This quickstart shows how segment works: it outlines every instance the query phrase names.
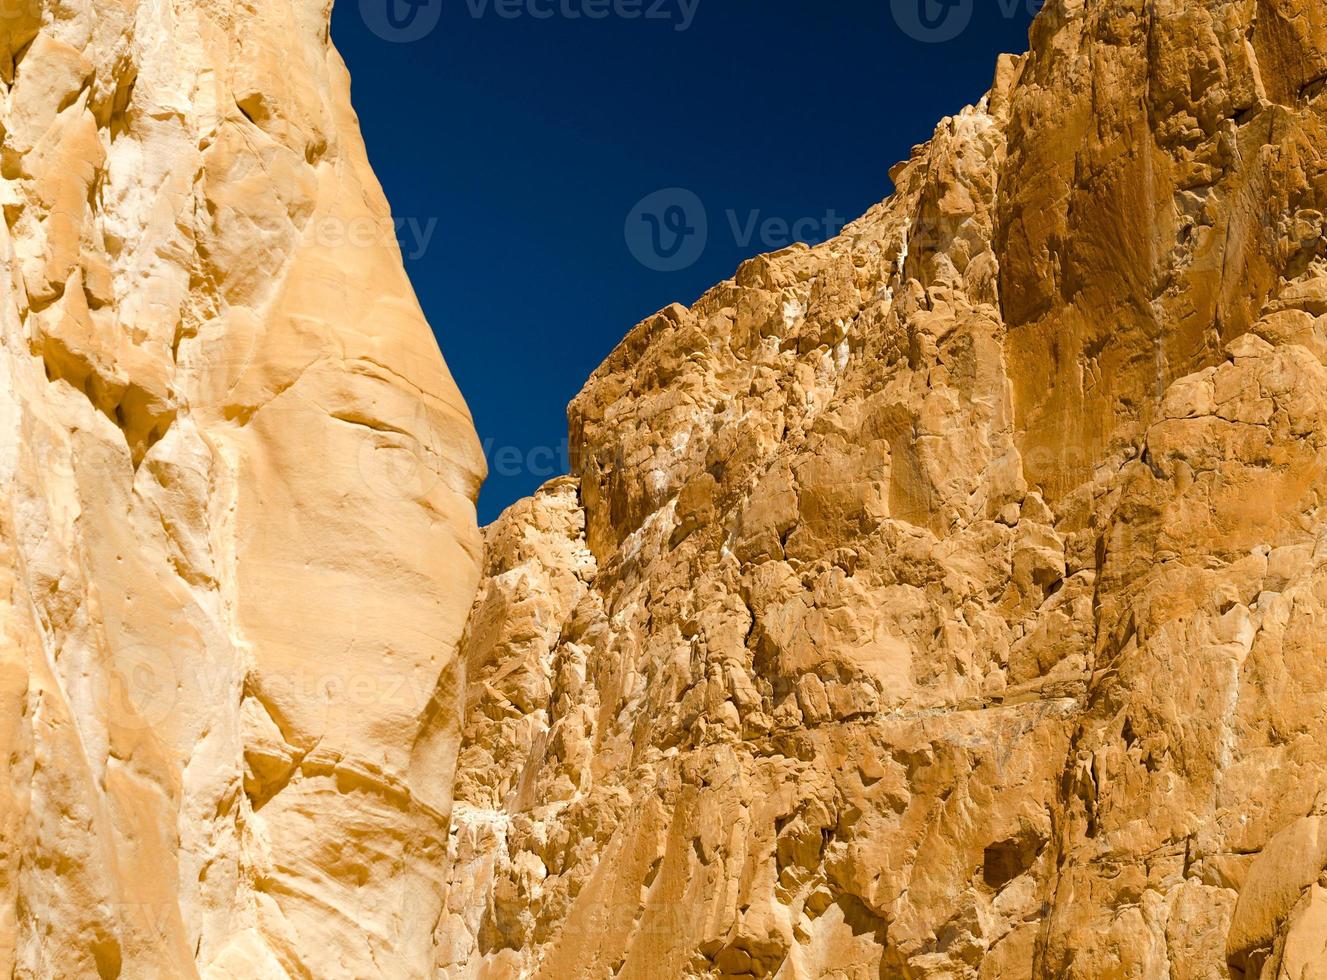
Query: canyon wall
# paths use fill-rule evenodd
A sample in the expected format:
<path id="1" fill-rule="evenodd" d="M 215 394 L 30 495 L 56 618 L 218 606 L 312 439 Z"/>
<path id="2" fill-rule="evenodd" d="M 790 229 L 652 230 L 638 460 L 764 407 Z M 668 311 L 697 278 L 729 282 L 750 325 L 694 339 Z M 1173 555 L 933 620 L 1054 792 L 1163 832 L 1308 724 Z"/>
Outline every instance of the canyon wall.
<path id="1" fill-rule="evenodd" d="M 1315 0 L 1050 0 L 1033 27 L 1028 54 L 999 60 L 991 89 L 891 172 L 896 193 L 828 243 L 755 258 L 689 308 L 673 305 L 634 328 L 569 408 L 574 472 L 512 507 L 480 537 L 472 505 L 485 469 L 470 419 L 404 275 L 386 202 L 369 169 L 322 0 L 0 0 L 0 581 L 0 973 L 27 978 L 1012 978 L 1307 979 L 1327 975 L 1327 479 L 1327 9 Z"/>
<path id="2" fill-rule="evenodd" d="M 895 194 L 831 241 L 753 259 L 691 307 L 671 306 L 633 329 L 569 408 L 574 473 L 513 507 L 487 532 L 484 576 L 463 643 L 467 697 L 437 969 L 443 977 L 1118 978 L 1327 977 L 1327 509 L 1327 248 L 1327 7 L 1313 0 L 1050 0 L 1034 24 L 1027 55 L 1001 59 L 988 96 L 948 120 L 892 174 Z"/>
<path id="3" fill-rule="evenodd" d="M 404 274 L 386 202 L 369 168 L 349 99 L 348 74 L 327 38 L 330 0 L 8 0 L 0 4 L 0 202 L 0 583 L 0 975 L 39 978 L 349 978 L 429 976 L 442 897 L 452 778 L 460 723 L 457 646 L 479 575 L 482 547 L 472 504 L 484 470 L 477 437 Z"/>

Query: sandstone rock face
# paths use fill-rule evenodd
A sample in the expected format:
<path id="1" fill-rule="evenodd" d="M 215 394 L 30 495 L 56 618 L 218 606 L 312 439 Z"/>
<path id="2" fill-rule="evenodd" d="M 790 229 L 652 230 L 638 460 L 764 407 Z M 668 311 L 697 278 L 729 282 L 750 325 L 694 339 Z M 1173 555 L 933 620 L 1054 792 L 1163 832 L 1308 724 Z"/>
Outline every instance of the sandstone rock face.
<path id="1" fill-rule="evenodd" d="M 0 3 L 0 256 L 0 973 L 29 978 L 1020 977 L 1302 980 L 1327 975 L 1327 510 L 1327 160 L 1327 9 L 1314 0 L 1050 0 L 1022 57 L 1001 59 L 989 96 L 951 119 L 893 175 L 897 192 L 830 243 L 754 259 L 688 309 L 674 305 L 635 328 L 570 407 L 575 473 L 511 508 L 480 540 L 472 503 L 484 469 L 472 425 L 410 290 L 327 35 L 327 0 Z"/>
<path id="2" fill-rule="evenodd" d="M 487 533 L 484 577 L 464 642 L 467 705 L 437 969 L 447 977 L 1110 978 L 1304 978 L 1327 971 L 1327 509 L 1327 248 L 1327 8 L 1315 0 L 1050 0 L 1034 25 L 1028 55 L 1001 60 L 989 96 L 943 123 L 893 175 L 897 192 L 831 242 L 754 259 L 688 309 L 675 305 L 634 328 L 569 409 L 575 474 L 511 509 Z"/>
<path id="3" fill-rule="evenodd" d="M 0 198 L 0 582 L 0 975 L 39 978 L 425 977 L 432 971 L 460 717 L 457 647 L 479 575 L 481 555 L 472 502 L 484 470 L 476 436 L 402 270 L 386 203 L 368 165 L 349 100 L 347 72 L 328 42 L 329 0 L 27 0 L 0 3 Z"/>

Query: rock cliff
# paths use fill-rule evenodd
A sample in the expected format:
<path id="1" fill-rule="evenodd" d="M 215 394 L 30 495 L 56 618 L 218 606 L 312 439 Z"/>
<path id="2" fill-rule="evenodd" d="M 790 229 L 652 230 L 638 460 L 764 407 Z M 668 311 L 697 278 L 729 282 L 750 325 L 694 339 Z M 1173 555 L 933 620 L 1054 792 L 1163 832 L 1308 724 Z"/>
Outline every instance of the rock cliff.
<path id="1" fill-rule="evenodd" d="M 634 328 L 569 408 L 574 472 L 511 508 L 480 537 L 472 505 L 484 468 L 471 421 L 411 292 L 327 32 L 328 0 L 0 1 L 0 801 L 0 973 L 29 978 L 1001 978 L 1309 980 L 1327 971 L 1327 245 L 1327 9 L 1315 0 L 1049 0 L 1022 56 L 1000 59 L 991 90 L 892 171 L 895 194 L 828 243 L 753 259 L 691 307 L 672 306 Z"/>
<path id="2" fill-rule="evenodd" d="M 826 244 L 755 258 L 689 308 L 672 306 L 634 328 L 569 408 L 574 474 L 510 509 L 487 533 L 484 576 L 464 641 L 466 699 L 438 970 L 447 977 L 1108 978 L 1327 977 L 1327 509 L 1327 247 L 1327 8 L 1315 0 L 1050 0 L 1035 22 L 1027 55 L 1001 59 L 987 97 L 948 120 L 892 174 L 895 194 Z"/>
<path id="3" fill-rule="evenodd" d="M 9 0 L 0 4 L 0 203 L 0 751 L 0 975 L 37 978 L 420 978 L 432 972 L 459 726 L 457 645 L 479 576 L 481 556 L 473 502 L 484 469 L 477 439 L 404 274 L 387 205 L 368 166 L 349 101 L 347 72 L 328 42 L 329 0 Z"/>

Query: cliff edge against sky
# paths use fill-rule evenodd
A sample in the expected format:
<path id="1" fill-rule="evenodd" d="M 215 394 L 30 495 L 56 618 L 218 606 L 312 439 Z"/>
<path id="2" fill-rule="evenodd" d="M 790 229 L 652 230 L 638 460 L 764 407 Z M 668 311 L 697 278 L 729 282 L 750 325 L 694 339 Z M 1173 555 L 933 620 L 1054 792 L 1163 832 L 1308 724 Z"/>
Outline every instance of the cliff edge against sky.
<path id="1" fill-rule="evenodd" d="M 473 428 L 404 274 L 384 198 L 366 162 L 342 64 L 327 39 L 329 0 L 192 0 L 171 4 L 131 0 L 7 3 L 0 18 L 0 76 L 4 86 L 0 308 L 0 777 L 0 973 L 21 977 L 426 977 L 445 858 L 458 715 L 456 646 L 479 574 L 480 544 L 472 503 L 484 468 Z"/>
<path id="2" fill-rule="evenodd" d="M 638 325 L 586 385 L 569 412 L 575 474 L 511 509 L 486 533 L 485 575 L 464 643 L 468 688 L 440 966 L 450 977 L 1107 978 L 1303 978 L 1327 976 L 1327 642 L 1327 483 L 1327 259 L 1323 239 L 1327 194 L 1327 7 L 1310 0 L 1052 0 L 1035 21 L 1028 55 L 1001 59 L 988 97 L 939 125 L 933 140 L 892 172 L 896 193 L 827 244 L 755 258 L 689 308 L 674 306 Z"/>
<path id="3" fill-rule="evenodd" d="M 79 0 L 7 5 L 0 20 L 0 196 L 0 581 L 0 972 L 20 977 L 233 978 L 1120 978 L 1306 980 L 1327 975 L 1327 273 L 1327 8 L 1315 0 L 1050 0 L 1032 28 L 1029 53 L 1000 59 L 991 89 L 891 172 L 896 192 L 830 242 L 752 259 L 690 308 L 672 306 L 634 328 L 569 408 L 574 469 L 478 532 L 472 505 L 485 469 L 471 420 L 413 296 L 328 35 L 328 0 Z"/>

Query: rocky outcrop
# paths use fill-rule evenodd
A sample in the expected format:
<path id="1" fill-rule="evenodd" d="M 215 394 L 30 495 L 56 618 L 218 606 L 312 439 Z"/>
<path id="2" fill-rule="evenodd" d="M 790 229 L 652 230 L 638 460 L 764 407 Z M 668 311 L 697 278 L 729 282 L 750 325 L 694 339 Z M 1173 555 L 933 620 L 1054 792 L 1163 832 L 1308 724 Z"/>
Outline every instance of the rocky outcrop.
<path id="1" fill-rule="evenodd" d="M 472 426 L 403 273 L 386 202 L 369 169 L 348 98 L 348 75 L 327 39 L 329 0 L 74 1 L 0 4 L 2 275 L 0 279 L 0 963 L 0 973 L 17 977 L 421 977 L 432 969 L 459 727 L 456 647 L 480 572 L 473 500 L 484 469 Z"/>
<path id="2" fill-rule="evenodd" d="M 896 193 L 829 243 L 755 258 L 689 308 L 674 305 L 634 328 L 569 408 L 575 476 L 514 507 L 487 534 L 486 573 L 464 643 L 467 711 L 437 965 L 445 977 L 1277 978 L 1318 976 L 1327 953 L 1324 829 L 1327 515 L 1321 508 L 1327 450 L 1327 162 L 1327 9 L 1309 0 L 1051 0 L 1035 21 L 1028 55 L 1001 60 L 989 96 L 943 123 L 893 174 Z"/>
<path id="3" fill-rule="evenodd" d="M 472 503 L 484 469 L 472 425 L 410 290 L 327 33 L 327 0 L 79 0 L 0 6 L 0 257 L 0 972 L 19 977 L 597 977 L 1310 978 L 1327 962 L 1327 670 L 1327 519 L 1322 500 L 1327 453 L 1327 12 L 1312 0 L 1051 0 L 1035 22 L 1029 54 L 1000 60 L 989 96 L 949 120 L 893 174 L 896 193 L 830 242 L 753 259 L 691 307 L 672 306 L 634 328 L 570 407 L 574 473 L 508 510 L 480 541 Z"/>

